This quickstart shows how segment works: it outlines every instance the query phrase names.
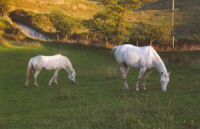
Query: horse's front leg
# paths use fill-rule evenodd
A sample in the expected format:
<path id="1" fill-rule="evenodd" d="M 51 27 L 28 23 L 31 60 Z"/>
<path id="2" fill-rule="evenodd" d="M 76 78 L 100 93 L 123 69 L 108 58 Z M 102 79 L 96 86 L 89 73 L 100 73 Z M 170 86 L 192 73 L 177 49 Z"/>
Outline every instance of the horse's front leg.
<path id="1" fill-rule="evenodd" d="M 138 79 L 136 85 L 136 91 L 139 91 L 139 82 L 142 78 L 142 77 L 146 70 L 146 68 L 141 68 L 139 72 Z"/>
<path id="2" fill-rule="evenodd" d="M 56 84 L 58 84 L 57 79 L 58 71 L 60 70 L 56 69 L 51 79 L 48 84 L 49 85 L 51 85 L 54 80 L 55 85 Z"/>
<path id="3" fill-rule="evenodd" d="M 126 65 L 122 65 L 120 68 L 122 75 L 122 76 L 124 80 L 124 89 L 129 89 L 128 85 L 126 81 L 127 74 L 129 70 L 129 67 Z"/>
<path id="4" fill-rule="evenodd" d="M 151 74 L 153 70 L 148 70 L 146 73 L 143 84 L 143 89 L 146 90 L 146 83 L 150 74 Z"/>

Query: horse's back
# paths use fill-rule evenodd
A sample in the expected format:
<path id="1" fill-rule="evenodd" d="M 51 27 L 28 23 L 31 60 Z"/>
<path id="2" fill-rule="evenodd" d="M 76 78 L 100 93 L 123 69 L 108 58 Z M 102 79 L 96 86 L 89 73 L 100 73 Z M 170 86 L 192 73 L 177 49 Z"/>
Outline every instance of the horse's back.
<path id="1" fill-rule="evenodd" d="M 58 55 L 49 56 L 39 55 L 34 57 L 32 63 L 32 65 L 36 68 L 34 69 L 39 69 L 43 68 L 49 70 L 51 70 L 63 67 L 64 65 L 64 61 L 66 57 L 61 55 L 62 54 L 56 54 Z"/>
<path id="2" fill-rule="evenodd" d="M 154 59 L 153 60 L 155 53 L 154 55 L 155 51 L 151 46 L 149 46 L 139 47 L 128 44 L 124 45 L 122 45 L 118 47 L 115 54 L 117 62 L 120 64 L 123 63 L 127 64 L 129 66 L 136 68 L 144 67 L 151 65 L 152 65 L 152 63 Z"/>

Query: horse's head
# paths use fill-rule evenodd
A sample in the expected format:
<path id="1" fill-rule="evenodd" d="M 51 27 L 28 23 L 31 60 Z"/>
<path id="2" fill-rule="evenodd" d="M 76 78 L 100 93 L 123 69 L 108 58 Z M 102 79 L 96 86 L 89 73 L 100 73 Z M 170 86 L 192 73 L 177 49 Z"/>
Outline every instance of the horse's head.
<path id="1" fill-rule="evenodd" d="M 76 77 L 75 68 L 74 70 L 70 72 L 68 78 L 69 76 L 70 81 L 73 83 L 75 83 L 75 75 Z"/>
<path id="2" fill-rule="evenodd" d="M 165 73 L 161 72 L 161 77 L 160 82 L 162 87 L 162 91 L 167 91 L 167 87 L 169 80 L 169 76 L 171 72 L 167 73 Z"/>

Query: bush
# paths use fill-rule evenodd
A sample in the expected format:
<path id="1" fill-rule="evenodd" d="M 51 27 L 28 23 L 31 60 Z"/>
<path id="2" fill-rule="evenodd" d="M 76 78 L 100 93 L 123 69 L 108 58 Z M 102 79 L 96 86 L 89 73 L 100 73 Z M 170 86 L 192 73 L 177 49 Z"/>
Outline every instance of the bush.
<path id="1" fill-rule="evenodd" d="M 4 40 L 0 40 L 0 47 L 10 47 L 11 45 L 8 41 Z"/>

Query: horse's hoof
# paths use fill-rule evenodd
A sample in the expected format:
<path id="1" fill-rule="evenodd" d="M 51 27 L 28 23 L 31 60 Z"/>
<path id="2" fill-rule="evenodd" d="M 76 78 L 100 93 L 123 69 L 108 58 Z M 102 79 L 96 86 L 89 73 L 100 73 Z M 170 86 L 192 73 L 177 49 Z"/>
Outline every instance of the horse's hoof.
<path id="1" fill-rule="evenodd" d="M 28 88 L 28 86 L 25 86 L 25 88 Z"/>
<path id="2" fill-rule="evenodd" d="M 125 91 L 126 90 L 129 90 L 129 87 L 128 86 L 124 86 Z"/>
<path id="3" fill-rule="evenodd" d="M 139 88 L 137 88 L 136 91 L 139 91 Z"/>

